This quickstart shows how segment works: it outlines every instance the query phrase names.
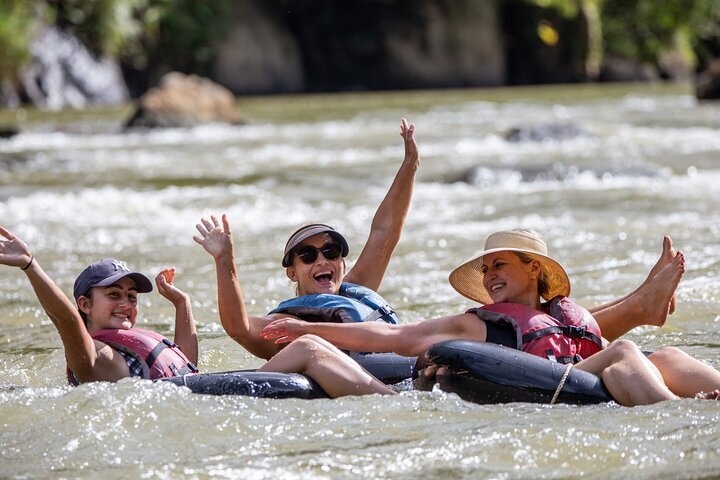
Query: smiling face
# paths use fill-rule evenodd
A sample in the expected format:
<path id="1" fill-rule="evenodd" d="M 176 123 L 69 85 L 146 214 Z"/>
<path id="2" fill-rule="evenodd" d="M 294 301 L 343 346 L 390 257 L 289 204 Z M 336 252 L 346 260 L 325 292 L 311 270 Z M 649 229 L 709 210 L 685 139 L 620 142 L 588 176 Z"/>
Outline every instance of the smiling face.
<path id="1" fill-rule="evenodd" d="M 87 328 L 90 333 L 102 329 L 129 329 L 133 327 L 137 319 L 138 314 L 137 293 L 137 288 L 134 280 L 129 277 L 124 277 L 108 287 L 92 287 L 90 298 L 83 296 L 78 297 L 78 308 L 87 315 Z"/>
<path id="2" fill-rule="evenodd" d="M 511 251 L 502 251 L 482 256 L 483 285 L 495 304 L 504 302 L 521 304 L 537 309 L 540 305 L 540 298 L 538 292 L 538 278 L 540 274 L 541 266 L 539 261 L 533 259 L 530 263 L 525 263 Z"/>
<path id="3" fill-rule="evenodd" d="M 344 260 L 340 257 L 331 260 L 326 258 L 322 253 L 318 252 L 317 258 L 311 264 L 305 264 L 296 253 L 292 254 L 291 265 L 285 269 L 289 279 L 298 284 L 297 292 L 299 296 L 311 294 L 338 294 L 340 286 L 345 275 Z M 319 249 L 328 243 L 336 243 L 331 234 L 323 233 L 304 239 L 292 252 L 295 252 L 303 247 L 309 246 Z"/>

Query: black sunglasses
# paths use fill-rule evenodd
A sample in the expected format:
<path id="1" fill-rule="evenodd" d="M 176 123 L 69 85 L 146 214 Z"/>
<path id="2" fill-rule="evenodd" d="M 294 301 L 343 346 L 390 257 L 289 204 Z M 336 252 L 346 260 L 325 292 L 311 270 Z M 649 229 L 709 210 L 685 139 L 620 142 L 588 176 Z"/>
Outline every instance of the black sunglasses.
<path id="1" fill-rule="evenodd" d="M 342 252 L 342 247 L 336 243 L 325 243 L 322 247 L 318 248 L 311 246 L 304 246 L 297 249 L 296 254 L 303 263 L 308 264 L 313 264 L 317 259 L 320 252 L 326 260 L 333 260 L 339 258 Z"/>

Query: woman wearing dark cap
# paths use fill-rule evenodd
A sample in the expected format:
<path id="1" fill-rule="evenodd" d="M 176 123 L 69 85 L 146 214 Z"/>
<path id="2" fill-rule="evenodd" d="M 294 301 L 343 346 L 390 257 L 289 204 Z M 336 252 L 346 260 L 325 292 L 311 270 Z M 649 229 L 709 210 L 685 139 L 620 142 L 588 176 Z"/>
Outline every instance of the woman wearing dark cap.
<path id="1" fill-rule="evenodd" d="M 217 274 L 219 315 L 225 331 L 253 355 L 270 360 L 283 347 L 261 338 L 260 333 L 270 321 L 292 315 L 313 320 L 351 321 L 377 319 L 394 322 L 394 312 L 376 292 L 380 285 L 395 247 L 398 243 L 411 200 L 415 174 L 420 162 L 417 145 L 414 136 L 415 126 L 402 119 L 400 133 L 404 140 L 405 156 L 395 179 L 373 218 L 369 237 L 352 269 L 346 273 L 344 259 L 349 250 L 346 239 L 330 225 L 312 224 L 301 227 L 291 235 L 284 249 L 282 263 L 288 277 L 295 283 L 299 302 L 294 299 L 283 303 L 275 311 L 263 316 L 252 316 L 247 313 L 236 268 L 232 235 L 226 216 L 222 216 L 222 224 L 214 215 L 209 219 L 203 218 L 197 228 L 200 235 L 193 238 L 214 257 Z M 318 308 L 324 299 L 335 303 L 335 308 Z M 302 304 L 309 297 L 314 298 L 312 304 Z"/>
<path id="2" fill-rule="evenodd" d="M 634 343 L 628 340 L 618 340 L 608 345 L 602 341 L 600 327 L 589 312 L 569 300 L 570 282 L 564 268 L 548 254 L 546 245 L 536 232 L 525 230 L 499 231 L 489 236 L 483 250 L 455 269 L 450 276 L 450 283 L 459 293 L 484 305 L 458 315 L 399 325 L 368 323 L 348 325 L 318 324 L 290 318 L 276 320 L 263 331 L 263 337 L 285 343 L 311 335 L 319 335 L 341 348 L 370 350 L 378 352 L 391 351 L 404 355 L 418 355 L 441 341 L 461 339 L 488 342 L 491 330 L 507 332 L 505 340 L 498 343 L 567 364 L 601 377 L 609 391 L 618 402 L 628 406 L 647 404 L 684 397 L 693 397 L 715 399 L 720 397 L 720 372 L 674 347 L 664 347 L 646 357 Z M 684 271 L 684 255 L 679 252 L 655 275 L 661 302 L 667 306 Z"/>
<path id="3" fill-rule="evenodd" d="M 156 281 L 160 294 L 172 302 L 176 310 L 175 343 L 154 332 L 134 327 L 139 313 L 138 294 L 151 292 L 153 288 L 149 279 L 143 274 L 130 271 L 122 261 L 110 258 L 100 260 L 86 267 L 76 279 L 73 290 L 76 306 L 72 303 L 46 273 L 23 241 L 4 228 L 0 228 L 0 264 L 17 267 L 25 272 L 43 308 L 57 329 L 63 343 L 68 369 L 68 381 L 73 384 L 95 381 L 115 381 L 132 376 L 155 379 L 197 372 L 198 344 L 195 324 L 188 295 L 173 285 L 175 270 L 171 267 L 157 274 Z"/>
<path id="4" fill-rule="evenodd" d="M 408 125 L 403 118 L 401 130 L 405 145 L 405 158 L 395 179 L 374 217 L 369 238 L 352 270 L 346 273 L 344 258 L 348 253 L 348 244 L 344 237 L 331 226 L 324 224 L 308 224 L 296 230 L 287 241 L 282 260 L 288 278 L 295 282 L 297 297 L 287 300 L 265 316 L 251 316 L 247 312 L 236 268 L 232 233 L 226 216 L 203 218 L 197 226 L 199 234 L 193 238 L 215 259 L 217 277 L 219 313 L 225 332 L 252 354 L 271 361 L 261 367 L 261 371 L 295 372 L 308 374 L 321 384 L 333 385 L 332 376 L 345 374 L 346 384 L 329 395 L 345 394 L 354 382 L 361 387 L 353 393 L 387 393 L 391 392 L 331 344 L 314 335 L 306 335 L 294 341 L 283 351 L 284 341 L 268 341 L 278 335 L 263 337 L 263 329 L 273 321 L 294 318 L 313 322 L 390 324 L 397 323 L 394 311 L 376 292 L 379 287 L 397 242 L 409 207 L 415 172 L 419 164 L 419 157 L 414 137 L 414 125 Z M 656 299 L 645 298 L 642 287 L 636 293 L 618 301 L 598 313 L 598 323 L 611 326 L 614 332 L 630 330 L 634 325 L 629 322 L 633 308 L 642 308 Z M 512 332 L 491 325 L 483 329 L 482 340 L 502 344 L 515 337 Z M 349 350 L 358 351 L 398 351 L 385 345 L 379 350 L 371 343 L 365 344 L 360 335 Z M 658 314 L 648 321 L 663 321 L 668 311 L 668 301 Z M 416 355 L 424 350 L 415 348 L 411 352 L 398 354 Z M 308 371 L 323 365 L 327 368 L 321 372 Z M 652 272 L 646 284 L 653 282 L 657 272 Z M 362 329 L 348 331 L 360 334 Z M 380 319 L 386 322 L 366 322 Z"/>

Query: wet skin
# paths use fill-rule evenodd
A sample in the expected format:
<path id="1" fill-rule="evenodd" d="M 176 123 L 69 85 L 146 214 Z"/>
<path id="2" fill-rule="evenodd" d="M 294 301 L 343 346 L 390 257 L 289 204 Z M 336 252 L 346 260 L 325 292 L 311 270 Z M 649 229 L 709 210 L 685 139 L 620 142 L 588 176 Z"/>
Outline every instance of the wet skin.
<path id="1" fill-rule="evenodd" d="M 78 306 L 88 317 L 88 329 L 90 333 L 102 329 L 121 329 L 128 330 L 135 325 L 139 310 L 136 283 L 130 277 L 124 277 L 114 284 L 107 287 L 93 287 L 92 292 L 92 299 L 83 296 L 78 299 Z"/>
<path id="2" fill-rule="evenodd" d="M 343 258 L 339 257 L 333 260 L 326 259 L 322 253 L 318 252 L 317 259 L 309 265 L 302 262 L 294 252 L 292 259 L 292 265 L 285 270 L 289 279 L 298 284 L 298 295 L 319 294 L 338 294 L 343 279 L 345 275 L 345 267 Z M 308 238 L 299 244 L 294 250 L 295 251 L 305 246 L 310 246 L 319 249 L 325 244 L 334 242 L 333 237 L 325 232 Z"/>
<path id="3" fill-rule="evenodd" d="M 495 304 L 504 302 L 524 304 L 536 309 L 540 307 L 537 291 L 537 281 L 540 271 L 540 263 L 535 260 L 529 263 L 524 263 L 514 253 L 506 251 L 484 255 L 482 268 L 483 274 L 483 284 Z"/>

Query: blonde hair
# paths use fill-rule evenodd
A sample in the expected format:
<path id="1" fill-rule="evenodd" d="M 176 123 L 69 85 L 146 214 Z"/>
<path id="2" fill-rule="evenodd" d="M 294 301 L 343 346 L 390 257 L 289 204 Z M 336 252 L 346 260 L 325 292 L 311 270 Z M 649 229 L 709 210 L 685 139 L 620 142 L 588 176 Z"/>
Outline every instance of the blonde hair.
<path id="1" fill-rule="evenodd" d="M 544 268 L 541 261 L 525 253 L 521 252 L 513 251 L 513 252 L 523 263 L 528 264 L 535 260 L 539 262 L 541 267 L 540 274 L 537 280 L 538 292 L 540 296 L 546 300 L 550 300 L 549 295 L 549 287 L 550 283 L 548 271 Z"/>

